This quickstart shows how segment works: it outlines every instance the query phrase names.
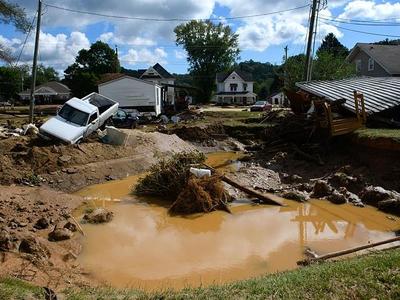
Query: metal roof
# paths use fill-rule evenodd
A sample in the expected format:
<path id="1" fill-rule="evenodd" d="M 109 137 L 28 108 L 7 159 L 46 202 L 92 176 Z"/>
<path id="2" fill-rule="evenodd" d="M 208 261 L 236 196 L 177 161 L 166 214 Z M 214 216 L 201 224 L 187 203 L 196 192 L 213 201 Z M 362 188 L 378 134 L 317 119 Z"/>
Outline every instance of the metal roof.
<path id="1" fill-rule="evenodd" d="M 354 111 L 354 101 L 353 92 L 358 91 L 364 95 L 365 107 L 368 114 L 379 112 L 399 105 L 400 105 L 400 77 L 359 77 L 349 79 L 326 81 L 320 81 L 300 82 L 296 83 L 296 86 L 305 91 L 316 96 L 325 98 L 332 101 L 341 99 L 345 99 L 346 101 L 344 105 L 349 110 Z"/>

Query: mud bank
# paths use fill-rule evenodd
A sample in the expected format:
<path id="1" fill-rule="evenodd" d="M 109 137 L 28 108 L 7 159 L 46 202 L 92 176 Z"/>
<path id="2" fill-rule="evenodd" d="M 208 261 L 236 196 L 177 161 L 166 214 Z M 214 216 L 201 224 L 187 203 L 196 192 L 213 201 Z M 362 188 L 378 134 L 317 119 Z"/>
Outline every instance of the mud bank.
<path id="1" fill-rule="evenodd" d="M 173 152 L 188 151 L 194 150 L 193 146 L 183 141 L 175 135 L 166 135 L 159 133 L 146 133 L 136 130 L 123 130 L 128 137 L 124 145 L 118 146 L 104 144 L 96 141 L 88 142 L 77 145 L 49 145 L 38 139 L 26 137 L 14 138 L 0 141 L 0 183 L 5 184 L 18 183 L 16 184 L 42 185 L 66 192 L 75 191 L 85 186 L 114 179 L 118 179 L 145 171 L 161 157 Z"/>

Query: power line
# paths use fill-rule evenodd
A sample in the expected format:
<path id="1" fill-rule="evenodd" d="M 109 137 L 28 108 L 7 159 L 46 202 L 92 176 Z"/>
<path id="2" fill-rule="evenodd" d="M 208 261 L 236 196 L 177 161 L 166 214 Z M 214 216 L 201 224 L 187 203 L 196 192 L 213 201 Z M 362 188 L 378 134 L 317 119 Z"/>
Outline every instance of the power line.
<path id="1" fill-rule="evenodd" d="M 322 19 L 328 21 L 340 23 L 355 25 L 362 26 L 400 26 L 400 23 L 392 22 L 367 22 L 345 21 L 334 19 L 319 17 Z"/>
<path id="2" fill-rule="evenodd" d="M 322 23 L 333 26 L 340 29 L 353 32 L 366 34 L 371 35 L 387 37 L 398 38 L 400 38 L 400 35 L 391 35 L 375 33 L 363 31 L 351 29 L 343 27 L 330 23 L 321 21 Z"/>
<path id="3" fill-rule="evenodd" d="M 135 20 L 146 21 L 169 22 L 174 22 L 179 21 L 183 22 L 195 20 L 195 19 L 176 18 L 153 18 L 137 17 L 123 16 L 115 15 L 111 15 L 100 13 L 85 11 L 77 10 L 45 3 L 45 6 L 53 8 L 70 12 L 98 16 L 110 18 L 124 19 Z M 233 17 L 224 17 L 225 20 L 232 20 L 239 19 L 252 18 L 266 16 L 270 15 L 283 13 L 301 9 L 309 7 L 309 4 L 301 6 L 292 8 L 284 10 L 258 14 Z M 222 21 L 220 18 L 206 18 L 204 19 L 196 19 L 197 20 Z"/>
<path id="4" fill-rule="evenodd" d="M 17 66 L 19 62 L 24 49 L 31 32 L 32 29 L 35 21 L 36 19 L 36 14 L 35 14 L 29 27 L 23 44 L 20 52 L 18 56 L 17 60 L 15 64 L 15 68 Z"/>
<path id="5" fill-rule="evenodd" d="M 348 21 L 352 22 L 356 22 L 363 23 L 363 22 L 370 23 L 383 23 L 381 22 L 396 20 L 400 20 L 400 17 L 396 17 L 383 19 L 367 20 L 355 19 L 349 19 L 336 17 L 333 19 L 337 20 Z M 323 16 L 329 18 L 331 17 L 329 16 Z"/>

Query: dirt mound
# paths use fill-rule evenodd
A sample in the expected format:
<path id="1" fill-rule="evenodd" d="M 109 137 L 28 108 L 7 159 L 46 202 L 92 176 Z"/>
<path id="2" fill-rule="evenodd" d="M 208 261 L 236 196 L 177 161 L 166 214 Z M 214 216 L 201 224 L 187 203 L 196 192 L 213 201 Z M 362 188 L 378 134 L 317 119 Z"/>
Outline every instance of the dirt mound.
<path id="1" fill-rule="evenodd" d="M 226 134 L 222 124 L 210 124 L 212 125 L 192 126 L 180 126 L 170 129 L 169 132 L 175 134 L 181 138 L 181 139 L 193 142 L 201 143 L 205 143 L 212 146 L 215 142 L 214 139 L 217 139 L 222 136 L 226 138 Z"/>
<path id="2" fill-rule="evenodd" d="M 223 210 L 230 213 L 230 211 L 226 203 L 229 201 L 229 197 L 225 190 L 220 177 L 213 175 L 215 176 L 202 178 L 191 177 L 183 189 L 178 196 L 177 200 L 173 203 L 169 210 L 172 215 L 184 215 L 198 213 L 206 213 L 218 210 Z"/>

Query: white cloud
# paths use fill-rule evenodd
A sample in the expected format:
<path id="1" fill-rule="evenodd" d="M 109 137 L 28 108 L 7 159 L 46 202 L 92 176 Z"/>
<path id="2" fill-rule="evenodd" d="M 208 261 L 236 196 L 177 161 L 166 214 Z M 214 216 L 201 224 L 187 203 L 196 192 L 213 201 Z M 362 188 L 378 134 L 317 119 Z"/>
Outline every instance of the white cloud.
<path id="1" fill-rule="evenodd" d="M 304 8 L 272 15 L 267 15 L 253 18 L 243 19 L 236 32 L 239 34 L 239 45 L 244 50 L 264 51 L 269 47 L 275 45 L 282 45 L 287 43 L 304 44 L 308 29 L 309 7 Z M 305 5 L 304 0 L 282 0 L 278 2 L 258 0 L 249 1 L 237 0 L 218 0 L 219 3 L 229 8 L 231 16 L 259 14 L 290 9 L 294 7 L 300 7 Z M 339 38 L 343 36 L 341 32 L 334 26 L 320 23 L 318 28 L 317 43 L 328 33 L 332 32 Z M 345 5 L 349 0 L 334 0 L 329 2 L 330 7 L 337 7 Z M 322 12 L 327 16 L 331 16 L 330 12 L 327 8 Z"/>
<path id="2" fill-rule="evenodd" d="M 186 59 L 187 57 L 187 56 L 186 52 L 178 50 L 175 50 L 174 53 L 175 53 L 175 57 L 178 59 Z"/>
<path id="3" fill-rule="evenodd" d="M 43 21 L 44 28 L 48 27 L 66 27 L 81 31 L 88 25 L 102 22 L 110 25 L 113 29 L 114 36 L 107 35 L 99 36 L 103 39 L 109 39 L 114 38 L 115 42 L 121 45 L 136 45 L 147 46 L 154 45 L 162 40 L 172 42 L 175 38 L 173 30 L 181 21 L 171 22 L 161 22 L 111 18 L 99 16 L 79 14 L 61 10 L 46 6 Z M 209 18 L 212 13 L 215 4 L 215 0 L 145 0 L 131 0 L 127 1 L 113 0 L 105 0 L 101 1 L 95 0 L 52 0 L 51 4 L 57 6 L 71 8 L 75 10 L 96 12 L 109 15 L 158 19 L 168 18 L 189 19 Z M 31 0 L 16 0 L 15 2 L 26 8 L 31 15 L 36 8 L 36 2 Z"/>
<path id="4" fill-rule="evenodd" d="M 108 43 L 114 38 L 114 33 L 112 32 L 105 32 L 107 33 L 103 33 L 95 40 L 99 40 L 103 42 Z"/>
<path id="5" fill-rule="evenodd" d="M 139 50 L 133 49 L 129 49 L 129 50 L 126 55 L 122 55 L 120 59 L 122 63 L 125 63 L 129 65 L 133 65 L 141 63 L 152 65 L 158 62 L 158 63 L 163 64 L 167 64 L 166 58 L 168 56 L 166 52 L 163 48 L 156 48 L 152 51 L 148 49 L 144 48 L 143 48 Z"/>
<path id="6" fill-rule="evenodd" d="M 84 33 L 74 31 L 68 36 L 65 34 L 59 34 L 53 35 L 49 33 L 41 32 L 40 36 L 39 51 L 39 63 L 52 66 L 61 74 L 68 65 L 74 62 L 75 58 L 79 51 L 84 48 L 86 49 L 90 47 L 90 42 Z M 25 46 L 21 56 L 20 63 L 26 63 L 31 64 L 34 50 L 34 37 L 31 35 Z M 0 35 L 0 43 L 3 43 L 11 49 L 16 57 L 18 56 L 22 48 L 22 41 L 18 39 L 9 40 Z"/>
<path id="7" fill-rule="evenodd" d="M 354 19 L 369 19 L 374 20 L 390 18 L 398 18 L 397 21 L 400 21 L 400 2 L 392 3 L 387 2 L 385 3 L 377 3 L 374 1 L 357 0 L 349 3 L 345 6 L 343 13 L 339 15 L 339 18 Z"/>

